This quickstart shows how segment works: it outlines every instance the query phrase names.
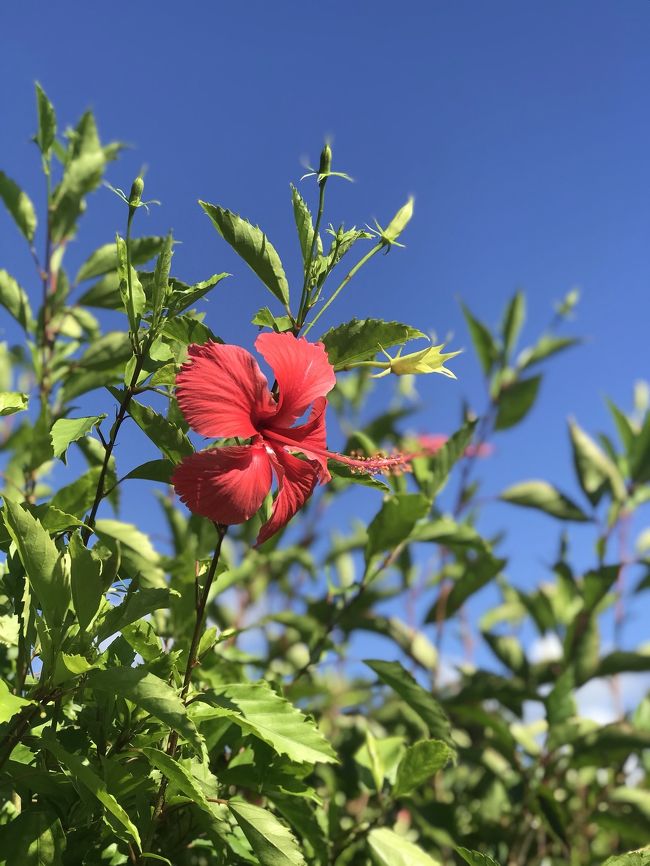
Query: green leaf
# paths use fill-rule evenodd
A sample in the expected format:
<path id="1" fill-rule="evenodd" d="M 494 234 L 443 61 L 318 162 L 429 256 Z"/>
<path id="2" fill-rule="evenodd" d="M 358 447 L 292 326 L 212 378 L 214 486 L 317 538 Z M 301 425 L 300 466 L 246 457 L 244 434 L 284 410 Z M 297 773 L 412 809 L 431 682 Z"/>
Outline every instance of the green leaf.
<path id="1" fill-rule="evenodd" d="M 147 583 L 151 586 L 160 586 L 164 580 L 164 575 L 159 565 L 160 557 L 152 546 L 148 536 L 138 529 L 134 525 L 111 519 L 96 520 L 95 532 L 104 541 L 117 540 L 121 546 L 122 565 L 134 578 L 139 577 L 141 583 Z"/>
<path id="2" fill-rule="evenodd" d="M 551 729 L 567 721 L 576 715 L 577 709 L 574 697 L 575 681 L 573 670 L 569 668 L 559 675 L 551 691 L 546 698 L 545 701 L 548 724 Z"/>
<path id="3" fill-rule="evenodd" d="M 49 733 L 42 735 L 41 741 L 47 750 L 63 765 L 67 768 L 76 782 L 80 783 L 91 792 L 94 796 L 105 808 L 113 819 L 111 823 L 117 831 L 117 824 L 126 831 L 127 836 L 141 846 L 141 842 L 137 827 L 132 823 L 127 813 L 108 790 L 104 781 L 99 777 L 91 766 L 88 758 L 70 753 Z"/>
<path id="4" fill-rule="evenodd" d="M 141 619 L 122 627 L 121 631 L 122 635 L 132 648 L 141 655 L 145 662 L 154 662 L 161 658 L 163 651 L 161 642 L 157 635 L 153 626 L 148 620 Z"/>
<path id="5" fill-rule="evenodd" d="M 90 433 L 94 427 L 107 417 L 105 413 L 101 415 L 73 419 L 67 418 L 62 418 L 58 420 L 53 424 L 50 435 L 54 456 L 61 458 L 64 463 L 66 463 L 66 453 L 70 444 L 82 438 Z"/>
<path id="6" fill-rule="evenodd" d="M 25 192 L 10 178 L 4 172 L 0 171 L 0 196 L 19 229 L 26 239 L 32 243 L 37 224 L 37 219 L 33 204 Z"/>
<path id="7" fill-rule="evenodd" d="M 371 852 L 378 866 L 441 866 L 440 862 L 434 859 L 415 844 L 387 827 L 372 829 L 368 835 L 368 844 Z"/>
<path id="8" fill-rule="evenodd" d="M 269 811 L 245 802 L 236 802 L 230 801 L 228 806 L 244 834 L 248 840 L 261 866 L 304 866 L 305 860 L 296 840 L 290 830 L 284 825 Z"/>
<path id="9" fill-rule="evenodd" d="M 58 233 L 63 233 L 72 227 L 69 223 L 70 217 L 73 213 L 75 218 L 82 212 L 80 204 L 82 197 L 97 187 L 101 181 L 106 162 L 106 158 L 101 150 L 95 150 L 80 155 L 70 160 L 65 167 L 61 182 L 54 192 L 53 199 L 54 208 L 53 217 L 53 232 L 56 238 Z"/>
<path id="10" fill-rule="evenodd" d="M 342 482 L 341 486 L 349 486 L 346 482 L 376 489 L 385 494 L 391 494 L 391 489 L 386 483 L 371 475 L 356 472 L 349 466 L 331 459 L 328 463 L 328 468 L 333 478 Z"/>
<path id="11" fill-rule="evenodd" d="M 5 496 L 4 518 L 6 527 L 17 549 L 33 592 L 39 600 L 47 624 L 52 631 L 62 623 L 70 601 L 70 587 L 62 567 L 60 554 L 54 542 L 41 523 L 19 504 L 12 501 Z"/>
<path id="12" fill-rule="evenodd" d="M 522 327 L 524 323 L 526 314 L 526 302 L 524 293 L 519 291 L 515 293 L 506 310 L 502 327 L 502 335 L 503 339 L 505 356 L 508 357 L 515 347 Z"/>
<path id="13" fill-rule="evenodd" d="M 200 201 L 200 205 L 210 218 L 216 229 L 242 259 L 246 262 L 272 293 L 287 308 L 289 303 L 289 285 L 279 255 L 266 236 L 258 227 L 253 225 L 243 218 L 221 207 Z"/>
<path id="14" fill-rule="evenodd" d="M 621 651 L 614 651 L 601 658 L 598 665 L 596 676 L 602 677 L 614 675 L 621 673 L 634 672 L 650 672 L 650 649 L 645 649 L 639 652 Z"/>
<path id="15" fill-rule="evenodd" d="M 393 793 L 396 798 L 409 793 L 423 784 L 455 758 L 456 752 L 441 740 L 422 740 L 409 747 L 398 765 L 396 781 Z"/>
<path id="16" fill-rule="evenodd" d="M 413 462 L 413 472 L 417 481 L 422 484 L 427 496 L 432 499 L 444 488 L 453 467 L 465 454 L 467 449 L 470 444 L 477 424 L 477 419 L 468 422 L 451 436 L 434 455 L 428 458 L 418 457 Z"/>
<path id="17" fill-rule="evenodd" d="M 337 371 L 357 362 L 371 360 L 383 349 L 403 344 L 414 339 L 426 337 L 421 331 L 396 321 L 388 322 L 377 319 L 366 319 L 360 320 L 355 318 L 344 324 L 331 329 L 320 338 L 325 346 L 329 361 Z"/>
<path id="18" fill-rule="evenodd" d="M 56 133 L 56 116 L 52 105 L 40 84 L 36 82 L 35 86 L 37 103 L 38 129 L 36 136 L 36 142 L 42 155 L 47 157 L 54 141 Z"/>
<path id="19" fill-rule="evenodd" d="M 427 726 L 432 737 L 440 739 L 451 746 L 451 728 L 449 720 L 441 706 L 430 693 L 420 686 L 411 675 L 399 662 L 366 659 L 363 663 L 367 665 L 417 713 Z"/>
<path id="20" fill-rule="evenodd" d="M 171 231 L 166 237 L 158 257 L 154 273 L 153 288 L 151 303 L 155 322 L 160 314 L 166 297 L 169 290 L 169 282 L 171 263 L 173 252 L 173 237 Z"/>
<path id="21" fill-rule="evenodd" d="M 471 339 L 482 369 L 486 377 L 490 373 L 495 363 L 499 356 L 499 348 L 487 327 L 471 313 L 469 309 L 463 304 L 461 304 L 462 311 L 469 329 Z"/>
<path id="22" fill-rule="evenodd" d="M 20 630 L 21 631 L 19 617 L 13 614 L 4 614 L 0 616 L 0 643 L 7 647 L 14 647 L 19 645 Z"/>
<path id="23" fill-rule="evenodd" d="M 73 605 L 81 629 L 86 630 L 92 621 L 100 606 L 104 593 L 104 587 L 101 579 L 102 565 L 85 546 L 78 533 L 74 533 L 70 539 L 68 550 L 71 557 L 70 573 L 71 589 Z"/>
<path id="24" fill-rule="evenodd" d="M 650 846 L 643 849 L 609 857 L 601 866 L 650 866 Z"/>
<path id="25" fill-rule="evenodd" d="M 266 682 L 227 685 L 214 688 L 207 697 L 211 708 L 202 713 L 203 717 L 225 716 L 232 719 L 244 732 L 253 734 L 273 748 L 278 754 L 285 755 L 291 760 L 300 763 L 337 763 L 337 758 L 331 746 L 314 723 L 285 699 L 272 690 Z"/>
<path id="26" fill-rule="evenodd" d="M 204 324 L 198 319 L 193 318 L 189 315 L 180 315 L 166 321 L 162 329 L 162 333 L 167 337 L 182 344 L 184 346 L 194 343 L 203 344 L 211 340 L 220 343 L 224 342 Z"/>
<path id="27" fill-rule="evenodd" d="M 477 549 L 488 553 L 490 549 L 488 544 L 472 525 L 464 523 L 457 523 L 449 518 L 439 518 L 441 519 L 423 522 L 417 525 L 410 534 L 409 538 L 411 541 L 430 542 L 452 547 Z"/>
<path id="28" fill-rule="evenodd" d="M 214 274 L 206 280 L 200 282 L 193 285 L 188 285 L 173 277 L 168 280 L 171 288 L 171 293 L 167 303 L 170 313 L 178 314 L 206 295 L 209 291 L 230 274 L 224 272 L 222 273 Z"/>
<path id="29" fill-rule="evenodd" d="M 97 639 L 101 642 L 119 631 L 126 626 L 159 609 L 168 608 L 173 597 L 178 598 L 178 593 L 171 591 L 167 588 L 146 588 L 127 593 L 125 600 L 119 605 L 111 608 L 98 618 L 95 629 Z"/>
<path id="30" fill-rule="evenodd" d="M 635 433 L 632 424 L 626 415 L 607 397 L 606 402 L 614 421 L 620 439 L 626 452 L 629 454 L 631 452 L 635 438 Z"/>
<path id="31" fill-rule="evenodd" d="M 93 342 L 79 359 L 77 364 L 84 372 L 97 370 L 102 371 L 109 370 L 128 361 L 132 353 L 132 347 L 127 333 L 113 331 L 103 335 Z"/>
<path id="32" fill-rule="evenodd" d="M 34 702 L 15 695 L 11 692 L 3 679 L 0 679 L 0 724 L 6 723 L 15 715 L 20 712 L 25 706 L 34 705 Z"/>
<path id="33" fill-rule="evenodd" d="M 32 312 L 26 292 L 6 270 L 0 268 L 0 303 L 26 331 L 32 331 L 34 323 Z"/>
<path id="34" fill-rule="evenodd" d="M 92 253 L 79 269 L 75 279 L 76 283 L 116 271 L 118 267 L 118 253 L 115 243 L 109 243 L 100 247 Z M 160 236 L 147 236 L 130 240 L 131 247 L 130 252 L 132 266 L 144 264 L 160 252 L 166 239 Z"/>
<path id="35" fill-rule="evenodd" d="M 619 501 L 624 501 L 626 497 L 626 489 L 624 480 L 616 466 L 592 439 L 575 422 L 569 421 L 569 427 L 576 473 L 582 489 L 592 505 L 597 505 L 605 491 L 609 488 L 614 498 Z"/>
<path id="36" fill-rule="evenodd" d="M 196 782 L 191 774 L 174 758 L 158 749 L 152 748 L 143 748 L 142 751 L 153 766 L 163 774 L 176 789 L 209 814 L 213 814 L 212 808 L 203 791 Z"/>
<path id="37" fill-rule="evenodd" d="M 306 203 L 295 186 L 291 183 L 292 202 L 295 222 L 298 234 L 304 265 L 309 261 L 314 235 L 314 230 L 311 213 Z"/>
<path id="38" fill-rule="evenodd" d="M 521 421 L 529 412 L 536 400 L 542 376 L 535 376 L 527 379 L 519 379 L 501 389 L 497 398 L 497 414 L 495 424 L 495 430 L 501 430 L 508 429 Z"/>
<path id="39" fill-rule="evenodd" d="M 543 335 L 539 340 L 535 347 L 523 349 L 517 359 L 516 364 L 517 368 L 521 370 L 528 368 L 553 355 L 579 344 L 580 340 L 576 338 L 559 337 L 548 335 Z"/>
<path id="40" fill-rule="evenodd" d="M 59 685 L 86 673 L 94 667 L 85 657 L 78 654 L 73 655 L 65 653 L 59 653 L 56 658 L 53 681 L 55 685 Z"/>
<path id="41" fill-rule="evenodd" d="M 63 862 L 62 858 L 66 847 L 66 837 L 59 819 L 56 814 L 38 809 L 28 808 L 0 829 L 0 866 L 62 866 Z"/>
<path id="42" fill-rule="evenodd" d="M 131 701 L 176 731 L 188 741 L 200 755 L 203 742 L 193 722 L 188 716 L 184 705 L 177 693 L 163 680 L 148 671 L 144 666 L 133 668 L 112 668 L 105 670 L 95 670 L 88 675 L 87 684 L 91 689 L 117 695 Z"/>
<path id="43" fill-rule="evenodd" d="M 122 300 L 120 293 L 120 282 L 116 271 L 111 271 L 102 277 L 80 296 L 78 302 L 79 305 L 94 307 L 102 309 L 110 309 L 124 311 Z M 111 246 L 115 249 L 115 243 Z"/>
<path id="44" fill-rule="evenodd" d="M 516 674 L 525 675 L 527 668 L 527 660 L 521 642 L 513 635 L 500 635 L 492 633 L 488 631 L 483 631 L 483 637 L 496 657 L 508 668 Z M 501 560 L 502 565 L 506 564 L 507 560 Z"/>
<path id="45" fill-rule="evenodd" d="M 122 480 L 133 479 L 148 480 L 166 483 L 170 483 L 172 474 L 174 469 L 174 463 L 168 459 L 158 459 L 144 463 L 130 471 Z"/>
<path id="46" fill-rule="evenodd" d="M 140 320 L 146 306 L 146 297 L 136 271 L 131 264 L 130 271 L 127 260 L 127 250 L 126 241 L 117 234 L 116 239 L 116 251 L 118 263 L 119 290 L 123 305 L 128 317 L 131 332 L 136 334 Z M 129 288 L 129 273 L 130 275 L 130 291 Z"/>
<path id="47" fill-rule="evenodd" d="M 540 480 L 531 480 L 511 486 L 501 493 L 499 498 L 504 501 L 525 507 L 534 508 L 562 520 L 569 520 L 581 522 L 587 522 L 591 519 L 571 500 L 546 481 Z"/>
<path id="48" fill-rule="evenodd" d="M 448 619 L 458 611 L 469 597 L 476 593 L 499 574 L 508 560 L 495 558 L 488 554 L 485 554 L 466 564 L 466 573 L 452 585 L 451 591 L 443 590 L 428 611 L 425 622 L 437 622 Z"/>
<path id="49" fill-rule="evenodd" d="M 499 866 L 499 864 L 491 857 L 485 854 L 462 847 L 457 847 L 456 852 L 471 866 Z"/>
<path id="50" fill-rule="evenodd" d="M 630 460 L 630 474 L 633 480 L 640 484 L 646 483 L 650 481 L 650 412 L 647 412 L 641 429 L 637 436 L 631 451 Z"/>
<path id="51" fill-rule="evenodd" d="M 194 453 L 194 449 L 188 438 L 182 430 L 149 407 L 143 405 L 132 399 L 129 404 L 129 414 L 143 431 L 168 459 L 177 464 L 185 457 Z M 119 402 L 122 398 L 122 394 L 111 387 L 111 392 Z"/>
<path id="52" fill-rule="evenodd" d="M 81 519 L 91 507 L 95 497 L 101 469 L 97 465 L 80 476 L 74 482 L 59 489 L 54 495 L 50 503 L 55 509 Z"/>
<path id="53" fill-rule="evenodd" d="M 15 414 L 18 412 L 26 410 L 28 406 L 28 394 L 20 392 L 14 392 L 0 391 L 0 416 L 6 416 Z"/>
<path id="54" fill-rule="evenodd" d="M 365 551 L 366 563 L 370 563 L 373 557 L 380 552 L 393 549 L 408 538 L 416 523 L 427 514 L 430 508 L 430 501 L 420 493 L 413 494 L 398 494 L 386 500 L 371 522 L 368 528 L 368 538 Z"/>
<path id="55" fill-rule="evenodd" d="M 260 327 L 267 327 L 276 332 L 282 333 L 292 328 L 292 321 L 290 317 L 286 315 L 279 316 L 275 316 L 268 307 L 262 307 L 257 312 L 251 321 L 251 323 Z"/>

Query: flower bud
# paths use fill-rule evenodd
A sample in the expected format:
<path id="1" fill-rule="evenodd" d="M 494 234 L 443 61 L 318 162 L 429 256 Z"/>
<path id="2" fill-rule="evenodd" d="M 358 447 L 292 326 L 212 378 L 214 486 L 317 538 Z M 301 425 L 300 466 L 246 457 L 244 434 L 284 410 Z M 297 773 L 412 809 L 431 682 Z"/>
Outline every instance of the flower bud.
<path id="1" fill-rule="evenodd" d="M 431 346 L 422 350 L 406 355 L 399 354 L 395 358 L 391 358 L 383 371 L 372 378 L 380 378 L 391 373 L 399 376 L 417 374 L 439 373 L 452 378 L 456 378 L 455 374 L 444 365 L 445 361 L 458 355 L 460 351 L 445 353 L 440 352 L 444 348 L 444 344 L 436 346 Z"/>
<path id="2" fill-rule="evenodd" d="M 331 170 L 332 156 L 332 151 L 330 145 L 326 144 L 321 152 L 319 168 L 319 174 L 322 178 L 328 176 Z"/>
<path id="3" fill-rule="evenodd" d="M 381 234 L 382 239 L 388 244 L 393 244 L 401 234 L 412 217 L 413 213 L 414 198 L 411 196 L 406 203 L 396 214 L 386 228 Z"/>
<path id="4" fill-rule="evenodd" d="M 133 181 L 129 197 L 129 206 L 134 208 L 140 206 L 142 194 L 144 189 L 144 182 L 143 177 L 139 176 Z"/>

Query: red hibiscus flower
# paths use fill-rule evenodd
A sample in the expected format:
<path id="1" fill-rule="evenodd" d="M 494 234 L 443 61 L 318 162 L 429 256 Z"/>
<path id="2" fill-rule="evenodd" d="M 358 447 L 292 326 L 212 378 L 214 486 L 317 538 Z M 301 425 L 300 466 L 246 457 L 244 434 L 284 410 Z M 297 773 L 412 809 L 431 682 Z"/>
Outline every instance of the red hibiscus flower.
<path id="1" fill-rule="evenodd" d="M 327 451 L 325 421 L 326 395 L 335 385 L 335 375 L 322 343 L 311 343 L 292 334 L 265 333 L 258 337 L 255 346 L 273 370 L 277 384 L 277 399 L 270 391 L 266 380 L 253 356 L 241 347 L 211 342 L 188 347 L 189 359 L 177 376 L 177 399 L 185 418 L 194 430 L 207 437 L 240 437 L 250 440 L 249 444 L 208 449 L 186 458 L 173 472 L 172 482 L 178 494 L 191 511 L 221 524 L 239 524 L 256 514 L 272 485 L 273 475 L 277 478 L 278 490 L 269 520 L 262 526 L 257 539 L 259 545 L 280 530 L 304 504 L 317 484 L 330 480 L 327 464 L 328 458 L 339 460 L 365 472 L 378 472 L 404 462 L 402 456 L 365 461 Z M 292 426 L 311 407 L 311 411 L 305 423 Z M 303 454 L 303 460 L 291 452 Z"/>

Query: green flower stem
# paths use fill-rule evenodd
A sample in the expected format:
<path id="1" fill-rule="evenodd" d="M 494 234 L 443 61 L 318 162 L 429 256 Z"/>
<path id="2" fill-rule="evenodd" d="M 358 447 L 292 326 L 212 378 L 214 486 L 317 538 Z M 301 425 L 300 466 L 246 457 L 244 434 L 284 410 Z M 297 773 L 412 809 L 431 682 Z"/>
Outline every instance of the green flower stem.
<path id="1" fill-rule="evenodd" d="M 309 303 L 311 299 L 310 279 L 311 269 L 318 240 L 320 227 L 324 211 L 325 197 L 326 176 L 319 184 L 319 203 L 316 221 L 309 253 L 305 266 L 305 273 L 300 305 L 298 315 L 296 322 L 296 336 L 304 324 L 304 320 L 309 310 Z"/>
<path id="2" fill-rule="evenodd" d="M 186 705 L 193 672 L 198 663 L 198 649 L 205 622 L 207 604 L 218 566 L 223 542 L 227 531 L 227 526 L 215 524 L 218 535 L 218 539 L 210 566 L 202 589 L 199 593 L 198 577 L 196 582 L 197 598 L 195 624 L 188 652 L 187 660 L 181 693 L 181 699 Z M 163 776 L 156 799 L 151 821 L 151 827 L 143 847 L 145 852 L 150 850 L 155 833 L 156 826 L 164 808 L 166 790 L 168 782 L 167 778 Z M 175 756 L 178 746 L 178 735 L 177 731 L 172 731 L 169 738 L 166 752 L 171 758 Z M 144 864 L 149 859 L 144 853 L 139 861 Z"/>
<path id="3" fill-rule="evenodd" d="M 115 446 L 120 428 L 127 414 L 130 401 L 136 392 L 138 379 L 142 370 L 148 349 L 152 341 L 150 332 L 143 351 L 138 355 L 130 384 L 126 389 L 123 397 L 114 423 L 112 427 L 109 440 L 105 447 L 104 460 L 100 472 L 94 500 L 88 517 L 85 521 L 85 525 L 81 532 L 81 538 L 86 545 L 94 529 L 97 513 L 99 506 L 106 495 L 105 486 L 105 480 L 111 456 Z"/>
<path id="4" fill-rule="evenodd" d="M 307 334 L 340 293 L 361 268 L 378 252 L 386 246 L 385 242 L 382 240 L 375 245 L 349 272 L 338 287 L 317 313 L 305 329 L 304 334 Z"/>
<path id="5" fill-rule="evenodd" d="M 49 170 L 46 174 L 46 194 L 47 208 L 44 262 L 41 270 L 42 286 L 42 324 L 41 347 L 41 366 L 39 386 L 41 399 L 46 402 L 49 396 L 51 385 L 49 379 L 49 367 L 52 351 L 52 343 L 49 331 L 50 313 L 51 271 L 52 248 L 51 227 L 51 180 Z"/>
<path id="6" fill-rule="evenodd" d="M 129 206 L 125 241 L 126 249 L 127 271 L 127 284 L 130 308 L 133 311 L 133 294 L 131 268 L 131 230 L 133 218 L 136 211 L 136 207 Z M 135 356 L 139 357 L 141 353 L 141 347 L 139 343 L 137 333 L 133 333 L 130 337 Z"/>
<path id="7" fill-rule="evenodd" d="M 366 367 L 378 369 L 389 369 L 391 365 L 390 362 L 384 362 L 368 360 L 364 361 L 353 362 L 340 367 L 335 367 L 335 372 L 347 371 L 362 367 Z"/>
<path id="8" fill-rule="evenodd" d="M 105 481 L 108 468 L 120 428 L 127 414 L 129 405 L 132 398 L 137 391 L 137 383 L 143 368 L 147 353 L 155 336 L 154 330 L 150 328 L 143 346 L 139 342 L 137 333 L 130 333 L 132 347 L 136 358 L 136 362 L 130 382 L 125 391 L 114 423 L 111 429 L 111 434 L 109 440 L 104 447 L 104 459 L 100 472 L 94 500 L 89 515 L 81 532 L 81 537 L 86 546 L 94 529 L 98 508 L 107 494 L 105 487 Z M 136 207 L 129 205 L 126 233 L 127 281 L 131 309 L 133 309 L 133 303 L 131 269 L 131 229 Z"/>

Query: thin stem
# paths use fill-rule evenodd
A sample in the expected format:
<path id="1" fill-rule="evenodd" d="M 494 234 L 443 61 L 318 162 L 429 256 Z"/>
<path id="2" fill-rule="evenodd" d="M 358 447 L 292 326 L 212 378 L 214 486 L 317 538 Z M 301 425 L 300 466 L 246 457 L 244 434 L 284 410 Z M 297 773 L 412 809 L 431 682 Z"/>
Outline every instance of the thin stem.
<path id="1" fill-rule="evenodd" d="M 50 390 L 49 375 L 48 369 L 51 351 L 49 328 L 50 316 L 50 308 L 49 297 L 51 289 L 51 264 L 52 250 L 51 227 L 51 182 L 49 172 L 46 176 L 47 192 L 47 206 L 45 250 L 43 266 L 40 270 L 42 282 L 42 326 L 41 349 L 41 366 L 39 387 L 41 399 L 46 402 Z"/>
<path id="2" fill-rule="evenodd" d="M 214 553 L 202 592 L 199 598 L 196 613 L 196 620 L 189 651 L 181 695 L 181 699 L 185 702 L 190 685 L 192 673 L 197 663 L 197 651 L 204 625 L 206 608 L 210 592 L 219 562 L 223 541 L 227 531 L 227 526 L 215 524 L 218 534 L 218 538 Z"/>
<path id="3" fill-rule="evenodd" d="M 386 246 L 385 241 L 380 241 L 351 269 L 338 287 L 330 297 L 324 304 L 304 330 L 304 335 L 306 335 L 316 323 L 354 276 L 374 255 Z"/>
<path id="4" fill-rule="evenodd" d="M 102 501 L 109 491 L 105 491 L 105 481 L 110 461 L 117 439 L 120 428 L 126 416 L 130 402 L 137 390 L 137 383 L 143 368 L 146 355 L 154 336 L 154 331 L 150 329 L 146 339 L 144 348 L 139 342 L 137 333 L 130 331 L 131 343 L 136 358 L 136 362 L 131 380 L 126 389 L 123 397 L 107 443 L 102 439 L 104 447 L 104 458 L 99 477 L 94 500 L 87 520 L 81 534 L 83 541 L 86 545 L 94 529 L 97 512 Z M 131 268 L 131 227 L 136 208 L 129 206 L 126 234 L 127 281 L 129 297 L 129 304 L 133 310 L 133 302 Z"/>
<path id="5" fill-rule="evenodd" d="M 325 189 L 327 178 L 326 176 L 319 185 L 319 203 L 316 222 L 314 228 L 309 254 L 305 266 L 305 272 L 300 305 L 295 331 L 296 336 L 304 324 L 304 319 L 309 309 L 309 302 L 311 299 L 311 289 L 310 285 L 311 269 L 318 240 L 320 227 L 324 211 L 325 193 Z"/>
<path id="6" fill-rule="evenodd" d="M 219 562 L 223 541 L 227 531 L 227 526 L 215 524 L 218 535 L 218 539 L 213 556 L 203 588 L 199 594 L 196 606 L 196 613 L 195 624 L 189 648 L 181 693 L 181 700 L 186 704 L 193 671 L 197 664 L 198 648 L 204 625 L 208 600 Z M 156 825 L 163 811 L 168 780 L 163 776 L 160 785 L 153 811 L 150 830 L 144 845 L 145 852 L 150 849 L 155 833 Z M 178 735 L 176 731 L 171 731 L 167 747 L 167 754 L 173 758 L 176 753 L 178 745 Z M 146 856 L 141 862 L 146 863 Z"/>
<path id="7" fill-rule="evenodd" d="M 135 387 L 143 367 L 146 351 L 138 356 L 131 381 L 125 392 L 120 405 L 117 416 L 112 428 L 109 440 L 105 445 L 104 458 L 99 477 L 93 504 L 81 534 L 83 542 L 87 543 L 94 529 L 98 509 L 107 492 L 105 488 L 105 481 L 110 461 L 117 439 L 120 428 L 126 416 L 131 399 L 135 392 Z"/>
<path id="8" fill-rule="evenodd" d="M 127 273 L 127 284 L 130 310 L 133 311 L 133 294 L 131 268 L 131 229 L 133 219 L 136 209 L 130 206 L 128 214 L 125 243 L 126 249 Z M 131 338 L 132 346 L 136 356 L 140 357 L 141 348 L 138 342 L 138 337 L 137 333 L 132 333 Z"/>

